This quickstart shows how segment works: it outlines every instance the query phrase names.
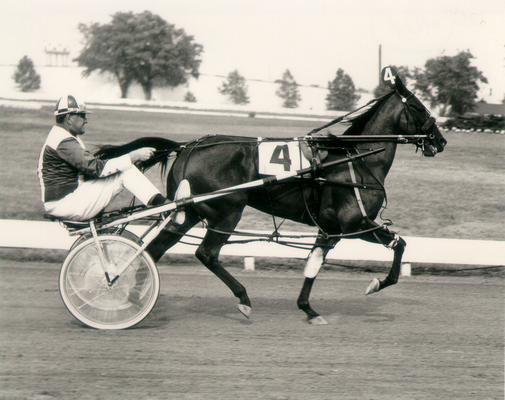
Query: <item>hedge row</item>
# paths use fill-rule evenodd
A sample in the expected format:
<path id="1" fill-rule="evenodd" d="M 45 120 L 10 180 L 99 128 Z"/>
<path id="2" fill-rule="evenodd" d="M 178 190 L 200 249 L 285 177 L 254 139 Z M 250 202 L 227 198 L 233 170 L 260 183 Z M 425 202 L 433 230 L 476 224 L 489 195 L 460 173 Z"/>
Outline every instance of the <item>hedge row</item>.
<path id="1" fill-rule="evenodd" d="M 448 129 L 454 129 L 461 130 L 501 132 L 505 130 L 505 116 L 499 115 L 469 115 L 452 118 L 447 119 L 443 124 L 443 128 Z"/>

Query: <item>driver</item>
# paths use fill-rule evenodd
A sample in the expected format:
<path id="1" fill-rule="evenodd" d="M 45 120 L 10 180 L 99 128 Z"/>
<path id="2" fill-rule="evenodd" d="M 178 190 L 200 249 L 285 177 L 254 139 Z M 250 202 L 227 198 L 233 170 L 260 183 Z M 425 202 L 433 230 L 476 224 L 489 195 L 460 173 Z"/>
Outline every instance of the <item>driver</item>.
<path id="1" fill-rule="evenodd" d="M 146 206 L 162 205 L 166 200 L 159 191 L 134 164 L 151 158 L 156 149 L 148 147 L 137 149 L 125 155 L 109 160 L 100 160 L 87 150 L 81 138 L 85 131 L 88 112 L 85 105 L 72 95 L 67 95 L 59 98 L 54 112 L 56 123 L 51 129 L 41 151 L 38 166 L 38 175 L 41 188 L 42 200 L 46 213 L 56 217 L 78 221 L 88 220 L 102 211 L 124 187 Z"/>

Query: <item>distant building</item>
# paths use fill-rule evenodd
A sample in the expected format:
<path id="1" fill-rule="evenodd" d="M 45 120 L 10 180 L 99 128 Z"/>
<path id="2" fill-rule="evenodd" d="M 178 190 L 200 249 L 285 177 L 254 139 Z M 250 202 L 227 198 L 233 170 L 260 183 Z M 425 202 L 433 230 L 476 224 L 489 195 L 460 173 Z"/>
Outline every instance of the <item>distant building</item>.
<path id="1" fill-rule="evenodd" d="M 69 57 L 70 51 L 66 48 L 64 48 L 60 45 L 56 46 L 50 45 L 46 46 L 44 50 L 46 55 L 46 66 L 65 66 L 63 67 L 69 66 Z"/>

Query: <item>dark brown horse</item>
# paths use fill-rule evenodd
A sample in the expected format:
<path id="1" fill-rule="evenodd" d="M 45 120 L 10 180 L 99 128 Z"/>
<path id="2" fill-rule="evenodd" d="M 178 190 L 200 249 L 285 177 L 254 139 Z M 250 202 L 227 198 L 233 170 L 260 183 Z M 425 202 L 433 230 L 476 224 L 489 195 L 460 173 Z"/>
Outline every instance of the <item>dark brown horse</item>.
<path id="1" fill-rule="evenodd" d="M 389 273 L 384 280 L 374 279 L 367 288 L 366 294 L 374 293 L 397 282 L 403 253 L 406 243 L 402 238 L 374 221 L 381 209 L 385 196 L 383 185 L 394 159 L 397 144 L 393 141 L 343 142 L 330 136 L 320 139 L 315 138 L 309 142 L 328 152 L 326 162 L 384 147 L 383 152 L 360 160 L 316 171 L 317 178 L 296 179 L 284 184 L 266 186 L 248 191 L 236 192 L 215 200 L 186 207 L 185 221 L 181 224 L 171 222 L 148 247 L 147 251 L 156 261 L 192 227 L 201 220 L 205 220 L 209 228 L 195 254 L 204 265 L 226 284 L 239 300 L 239 310 L 248 318 L 251 312 L 251 304 L 246 289 L 219 262 L 220 251 L 239 222 L 246 205 L 276 216 L 319 227 L 319 234 L 308 258 L 304 272 L 305 279 L 298 300 L 298 307 L 306 313 L 309 322 L 322 324 L 327 322 L 310 306 L 309 298 L 313 284 L 326 255 L 343 236 L 347 235 L 389 247 L 394 251 L 394 259 Z M 249 138 L 216 135 L 203 138 L 191 143 L 181 144 L 161 138 L 144 138 L 123 146 L 102 150 L 103 157 L 113 157 L 143 146 L 151 146 L 162 152 L 176 151 L 178 155 L 167 176 L 167 194 L 172 200 L 181 181 L 189 180 L 192 194 L 207 193 L 260 178 L 258 167 L 258 142 Z M 400 134 L 405 136 L 426 135 L 417 143 L 425 156 L 433 156 L 444 149 L 446 142 L 428 111 L 416 97 L 406 89 L 394 69 L 383 71 L 383 77 L 392 89 L 390 93 L 375 101 L 369 110 L 349 120 L 350 124 L 344 135 L 369 135 Z M 286 156 L 278 153 L 278 163 L 286 162 Z"/>

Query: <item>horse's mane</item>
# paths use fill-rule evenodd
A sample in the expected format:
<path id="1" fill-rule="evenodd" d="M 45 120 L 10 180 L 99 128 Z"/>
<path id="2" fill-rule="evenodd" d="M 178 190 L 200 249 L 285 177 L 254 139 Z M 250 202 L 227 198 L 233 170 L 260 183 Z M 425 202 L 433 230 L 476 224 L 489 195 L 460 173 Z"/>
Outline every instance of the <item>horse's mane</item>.
<path id="1" fill-rule="evenodd" d="M 352 124 L 345 130 L 344 135 L 349 134 L 358 134 L 362 133 L 364 128 L 366 124 L 375 113 L 381 106 L 394 92 L 394 91 L 375 99 L 366 106 L 348 114 L 341 122 L 345 124 L 346 123 Z"/>

